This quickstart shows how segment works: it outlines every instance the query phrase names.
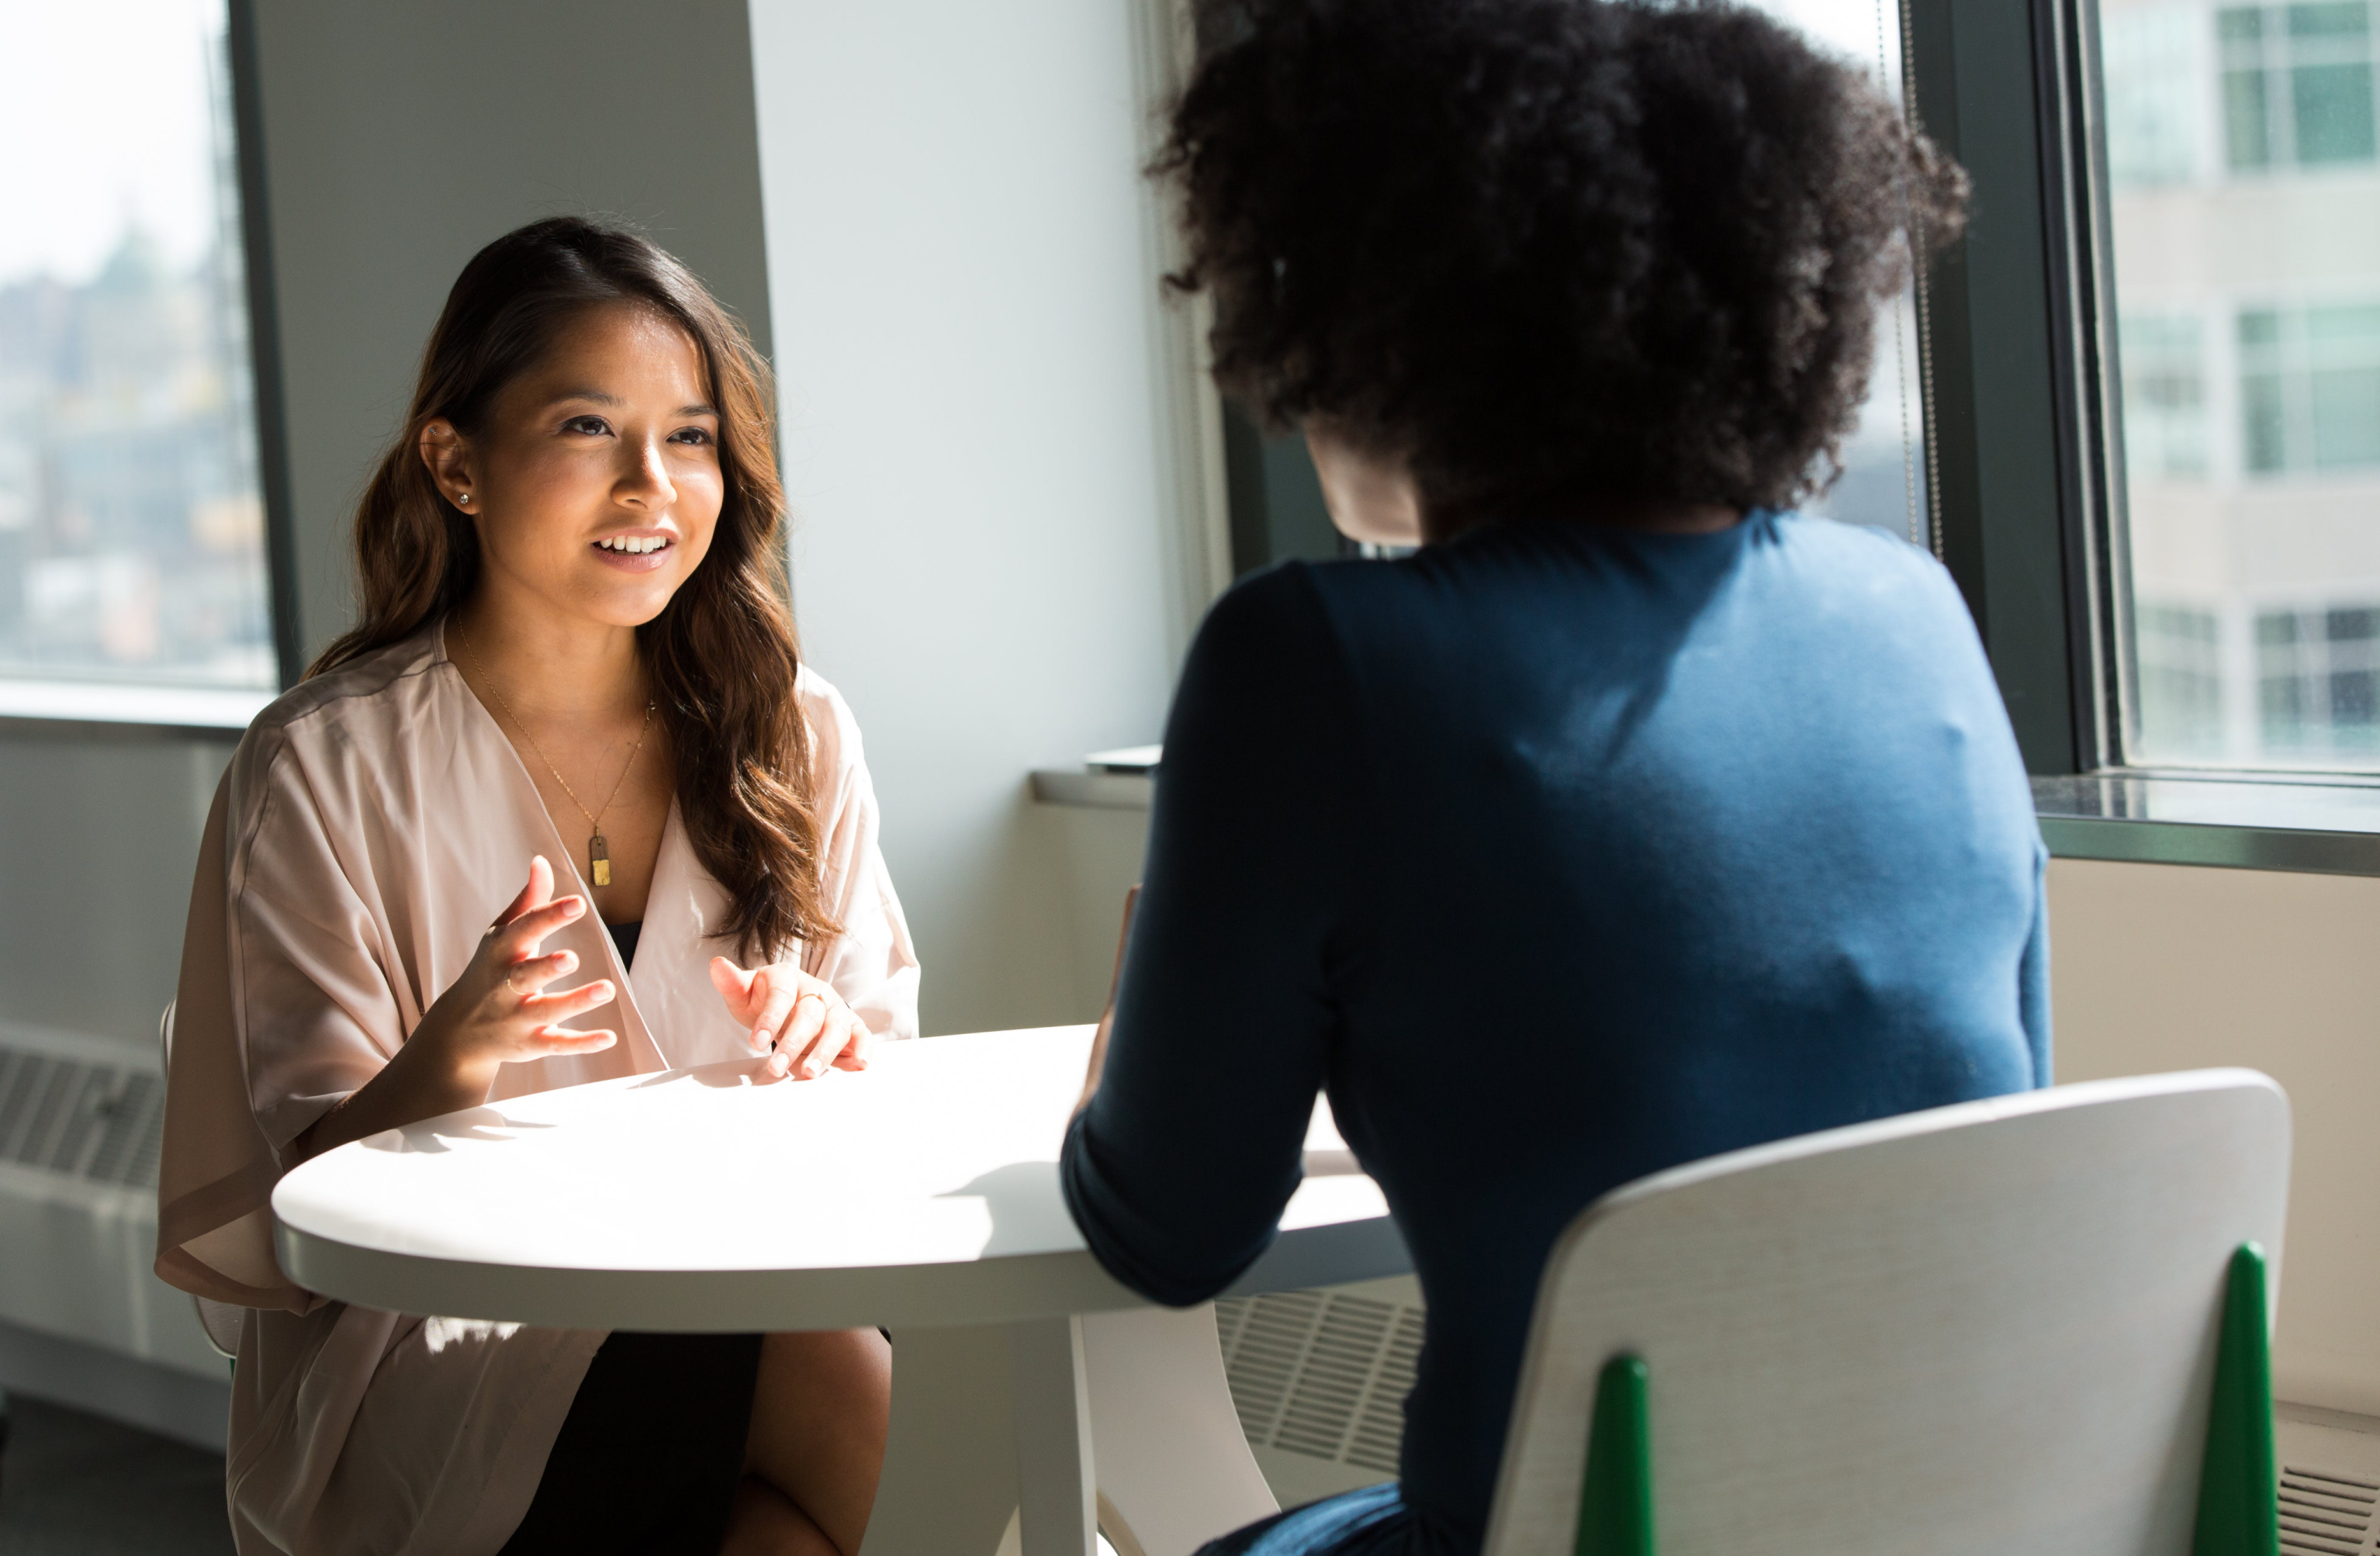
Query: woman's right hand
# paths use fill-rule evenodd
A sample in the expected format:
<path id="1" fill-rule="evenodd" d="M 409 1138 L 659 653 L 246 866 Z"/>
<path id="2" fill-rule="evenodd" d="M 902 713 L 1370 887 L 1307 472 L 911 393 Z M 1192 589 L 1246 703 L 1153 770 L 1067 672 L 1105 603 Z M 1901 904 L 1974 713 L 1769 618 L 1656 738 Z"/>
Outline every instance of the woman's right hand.
<path id="1" fill-rule="evenodd" d="M 454 1066 L 458 1081 L 492 1080 L 503 1064 L 589 1053 L 608 1048 L 619 1040 L 613 1030 L 577 1031 L 560 1024 L 615 1000 L 617 991 L 611 979 L 600 979 L 560 992 L 545 992 L 547 985 L 577 970 L 578 957 L 569 950 L 540 954 L 544 939 L 586 914 L 587 901 L 579 895 L 552 898 L 552 869 L 544 857 L 534 857 L 526 886 L 487 930 L 467 969 L 430 1009 L 406 1046 L 429 1049 Z"/>
<path id="2" fill-rule="evenodd" d="M 552 871 L 546 858 L 533 857 L 527 885 L 489 929 L 460 978 L 434 1002 L 417 1027 L 381 1071 L 293 1140 L 284 1154 L 285 1167 L 343 1143 L 439 1115 L 484 1104 L 501 1064 L 598 1052 L 618 1041 L 613 1030 L 574 1031 L 559 1024 L 615 999 L 617 991 L 610 979 L 598 979 L 558 993 L 545 993 L 545 986 L 577 969 L 577 958 L 568 951 L 540 954 L 543 939 L 585 915 L 587 903 L 579 896 L 552 899 Z"/>

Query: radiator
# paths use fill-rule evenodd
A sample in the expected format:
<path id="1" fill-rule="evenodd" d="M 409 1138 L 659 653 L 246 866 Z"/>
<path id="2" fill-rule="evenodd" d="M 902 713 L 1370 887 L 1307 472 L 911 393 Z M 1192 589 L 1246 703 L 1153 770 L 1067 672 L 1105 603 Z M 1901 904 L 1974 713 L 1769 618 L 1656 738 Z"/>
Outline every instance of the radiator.
<path id="1" fill-rule="evenodd" d="M 157 1052 L 151 1044 L 0 1023 L 0 1320 L 220 1382 L 225 1368 L 200 1332 L 189 1297 L 159 1282 L 152 1272 L 156 1228 L 156 1176 L 163 1120 L 163 1087 Z"/>

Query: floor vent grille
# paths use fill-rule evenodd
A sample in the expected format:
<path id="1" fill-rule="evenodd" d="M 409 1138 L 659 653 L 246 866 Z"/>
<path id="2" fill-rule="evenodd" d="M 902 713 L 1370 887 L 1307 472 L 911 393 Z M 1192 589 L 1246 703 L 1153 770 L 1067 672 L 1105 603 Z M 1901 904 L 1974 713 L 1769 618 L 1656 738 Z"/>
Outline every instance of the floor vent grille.
<path id="1" fill-rule="evenodd" d="M 152 1188 L 156 1181 L 163 1124 L 163 1088 L 156 1076 L 134 1069 L 0 1045 L 0 1161 L 114 1185 Z"/>
<path id="2" fill-rule="evenodd" d="M 2281 1550 L 2292 1556 L 2375 1556 L 2375 1513 L 2380 1513 L 2380 1482 L 2292 1465 L 2284 1467 L 2280 1484 Z"/>
<path id="3" fill-rule="evenodd" d="M 1403 1402 L 1412 1386 L 1422 1341 L 1424 1316 L 1422 1308 L 1346 1294 L 1301 1291 L 1220 1301 L 1217 1305 L 1219 1334 L 1234 1404 L 1250 1443 L 1387 1473 L 1395 1473 L 1402 1437 Z"/>

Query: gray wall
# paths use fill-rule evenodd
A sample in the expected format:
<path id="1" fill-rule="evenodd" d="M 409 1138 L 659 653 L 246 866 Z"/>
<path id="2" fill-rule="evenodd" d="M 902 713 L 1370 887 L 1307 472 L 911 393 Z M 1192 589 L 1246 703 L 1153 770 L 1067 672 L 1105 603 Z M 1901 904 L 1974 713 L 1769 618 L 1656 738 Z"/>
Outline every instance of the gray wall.
<path id="1" fill-rule="evenodd" d="M 0 1020 L 152 1042 L 163 1006 L 171 999 L 200 830 L 230 744 L 20 725 L 0 729 L 0 802 L 13 818 L 0 837 Z"/>
<path id="2" fill-rule="evenodd" d="M 603 213 L 632 218 L 692 267 L 744 319 L 765 353 L 771 342 L 748 27 L 743 0 L 583 0 L 568 6 L 513 0 L 410 0 L 403 6 L 257 0 L 261 115 L 286 393 L 303 642 L 309 656 L 347 624 L 351 596 L 345 526 L 368 472 L 403 416 L 421 347 L 455 274 L 478 248 L 516 226 L 551 213 Z"/>

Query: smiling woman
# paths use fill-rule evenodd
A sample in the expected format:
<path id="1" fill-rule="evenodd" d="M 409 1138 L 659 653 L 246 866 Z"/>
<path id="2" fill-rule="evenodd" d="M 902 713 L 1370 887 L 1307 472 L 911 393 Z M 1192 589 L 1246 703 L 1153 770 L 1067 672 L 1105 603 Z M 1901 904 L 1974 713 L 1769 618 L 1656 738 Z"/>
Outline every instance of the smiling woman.
<path id="1" fill-rule="evenodd" d="M 801 663 L 775 577 L 780 508 L 763 368 L 733 321 L 676 261 L 633 233 L 558 218 L 498 239 L 466 267 L 432 334 L 409 416 L 359 504 L 359 622 L 249 732 L 217 796 L 197 872 L 177 1008 L 161 1186 L 160 1274 L 191 1292 L 246 1308 L 231 1436 L 229 1503 L 243 1555 L 322 1550 L 776 1551 L 852 1556 L 867 1521 L 884 1441 L 890 1356 L 878 1332 L 725 1336 L 608 1335 L 361 1312 L 296 1289 L 273 1261 L 266 1202 L 280 1171 L 334 1146 L 463 1107 L 586 1080 L 746 1057 L 764 1081 L 864 1067 L 875 1041 L 916 1033 L 917 960 L 877 844 L 876 804 L 848 708 Z"/>

